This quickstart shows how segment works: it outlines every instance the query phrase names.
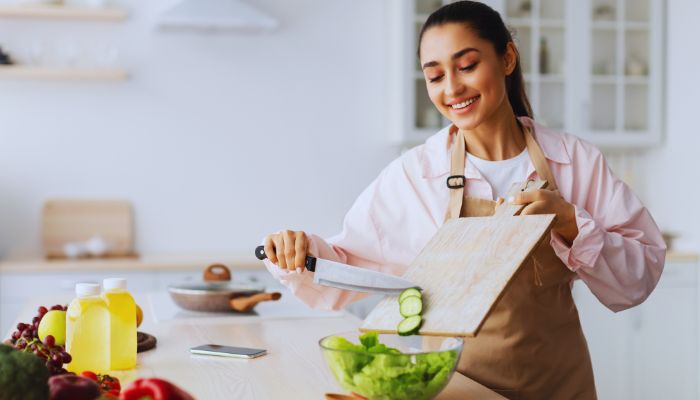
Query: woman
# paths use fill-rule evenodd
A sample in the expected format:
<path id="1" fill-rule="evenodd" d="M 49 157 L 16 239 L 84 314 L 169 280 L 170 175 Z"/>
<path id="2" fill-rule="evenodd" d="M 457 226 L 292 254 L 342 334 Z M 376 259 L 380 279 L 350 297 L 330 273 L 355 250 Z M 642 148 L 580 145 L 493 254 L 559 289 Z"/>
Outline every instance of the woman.
<path id="1" fill-rule="evenodd" d="M 490 215 L 512 183 L 536 178 L 548 181 L 547 189 L 524 193 L 507 201 L 526 205 L 522 214 L 557 214 L 550 240 L 543 243 L 510 284 L 475 338 L 467 338 L 458 371 L 510 398 L 541 399 L 592 399 L 596 397 L 590 359 L 571 293 L 572 279 L 582 279 L 602 303 L 615 312 L 640 304 L 655 287 L 663 268 L 665 248 L 659 231 L 648 211 L 624 183 L 612 174 L 598 149 L 574 136 L 550 130 L 534 122 L 524 87 L 518 52 L 499 14 L 479 2 L 463 1 L 444 6 L 429 17 L 421 32 L 418 52 L 431 102 L 452 124 L 390 164 L 361 195 L 346 216 L 341 234 L 327 241 L 300 231 L 285 231 L 266 237 L 267 269 L 306 303 L 320 308 L 339 308 L 362 296 L 358 293 L 317 286 L 313 283 L 313 273 L 302 270 L 306 254 L 400 275 L 446 219 Z M 459 175 L 446 183 L 447 176 Z"/>

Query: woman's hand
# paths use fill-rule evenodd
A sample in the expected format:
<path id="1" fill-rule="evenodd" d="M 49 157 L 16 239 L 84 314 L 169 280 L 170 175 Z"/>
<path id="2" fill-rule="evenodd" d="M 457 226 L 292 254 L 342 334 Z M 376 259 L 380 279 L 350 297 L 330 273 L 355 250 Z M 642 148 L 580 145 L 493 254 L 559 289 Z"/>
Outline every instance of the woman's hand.
<path id="1" fill-rule="evenodd" d="M 265 238 L 264 247 L 265 253 L 271 262 L 290 272 L 295 271 L 300 274 L 303 271 L 308 250 L 309 242 L 305 232 L 299 231 L 286 230 L 276 234 L 270 234 Z"/>
<path id="2" fill-rule="evenodd" d="M 534 191 L 522 192 L 508 200 L 511 204 L 526 205 L 520 215 L 545 214 L 556 214 L 556 216 L 552 230 L 558 234 L 570 245 L 578 234 L 578 228 L 576 222 L 574 206 L 563 198 L 558 191 L 554 191 L 543 189 Z"/>

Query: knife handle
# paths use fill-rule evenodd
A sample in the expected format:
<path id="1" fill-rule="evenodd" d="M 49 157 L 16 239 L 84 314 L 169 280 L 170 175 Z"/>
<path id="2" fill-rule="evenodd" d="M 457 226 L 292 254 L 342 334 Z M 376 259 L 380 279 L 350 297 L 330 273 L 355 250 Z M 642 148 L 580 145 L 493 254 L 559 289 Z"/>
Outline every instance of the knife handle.
<path id="1" fill-rule="evenodd" d="M 311 256 L 306 256 L 305 261 L 305 269 L 306 269 L 311 272 L 315 272 L 316 258 Z M 260 246 L 256 247 L 255 251 L 255 255 L 259 260 L 263 260 L 267 258 L 267 256 L 264 250 L 264 246 Z"/>

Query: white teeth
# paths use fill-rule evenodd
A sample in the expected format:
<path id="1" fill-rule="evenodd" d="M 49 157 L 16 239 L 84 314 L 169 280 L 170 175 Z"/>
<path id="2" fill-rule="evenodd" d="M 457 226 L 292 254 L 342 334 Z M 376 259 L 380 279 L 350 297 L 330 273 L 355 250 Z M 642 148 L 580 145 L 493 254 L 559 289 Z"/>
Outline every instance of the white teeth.
<path id="1" fill-rule="evenodd" d="M 451 106 L 454 109 L 461 109 L 471 104 L 479 98 L 479 96 L 476 96 L 461 103 L 455 104 Z"/>

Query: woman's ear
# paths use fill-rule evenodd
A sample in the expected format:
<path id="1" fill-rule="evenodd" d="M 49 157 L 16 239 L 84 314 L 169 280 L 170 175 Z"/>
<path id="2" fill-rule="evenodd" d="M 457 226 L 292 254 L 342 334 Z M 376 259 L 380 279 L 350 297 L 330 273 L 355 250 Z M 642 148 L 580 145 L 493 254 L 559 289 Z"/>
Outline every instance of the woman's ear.
<path id="1" fill-rule="evenodd" d="M 513 42 L 511 41 L 507 43 L 507 44 L 504 56 L 504 64 L 506 76 L 511 75 L 515 68 L 517 64 L 518 55 L 518 51 Z"/>

